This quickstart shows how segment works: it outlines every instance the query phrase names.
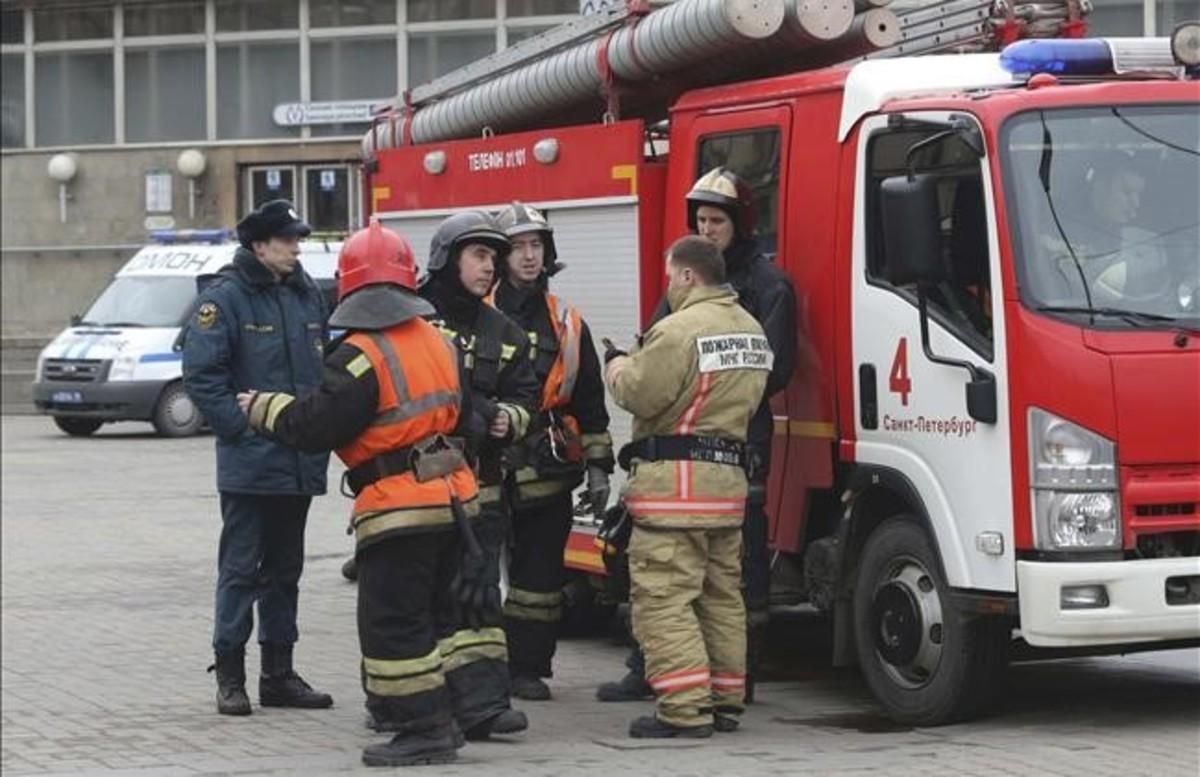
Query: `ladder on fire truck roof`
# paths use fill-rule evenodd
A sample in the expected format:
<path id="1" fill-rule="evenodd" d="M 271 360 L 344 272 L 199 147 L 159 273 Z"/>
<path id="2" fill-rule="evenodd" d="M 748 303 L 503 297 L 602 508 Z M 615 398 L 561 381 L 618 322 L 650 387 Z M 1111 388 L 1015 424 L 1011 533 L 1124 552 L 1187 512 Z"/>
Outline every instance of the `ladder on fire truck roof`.
<path id="1" fill-rule="evenodd" d="M 573 120 L 584 110 L 586 116 L 662 118 L 671 99 L 684 90 L 874 58 L 995 49 L 1020 37 L 1073 37 L 1083 34 L 1082 15 L 1091 10 L 1091 0 L 940 0 L 929 2 L 910 0 L 682 0 L 653 7 L 645 0 L 627 0 L 626 8 L 576 18 L 411 90 L 376 120 L 363 140 L 364 157 L 381 148 L 475 136 Z"/>

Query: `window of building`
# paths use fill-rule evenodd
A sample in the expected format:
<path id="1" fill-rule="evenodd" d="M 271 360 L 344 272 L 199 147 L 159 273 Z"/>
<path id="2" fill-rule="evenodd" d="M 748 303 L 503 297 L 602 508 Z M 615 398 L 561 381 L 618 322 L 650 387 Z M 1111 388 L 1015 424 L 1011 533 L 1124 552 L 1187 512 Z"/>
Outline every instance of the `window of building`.
<path id="1" fill-rule="evenodd" d="M 7 10 L 0 11 L 0 43 L 7 44 L 21 44 L 24 40 L 24 11 L 19 9 Z"/>
<path id="2" fill-rule="evenodd" d="M 948 279 L 927 290 L 930 314 L 984 357 L 990 359 L 992 354 L 992 325 L 988 226 L 979 158 L 960 140 L 949 138 L 943 142 L 934 143 L 917 152 L 912 161 L 916 174 L 932 174 L 937 181 L 942 237 L 942 258 Z M 892 288 L 916 305 L 916 284 L 893 288 L 886 279 L 888 245 L 884 242 L 879 200 L 880 185 L 888 177 L 907 175 L 906 154 L 911 145 L 935 134 L 938 130 L 919 129 L 881 132 L 871 136 L 868 147 L 869 165 L 867 188 L 868 247 L 867 274 L 872 283 Z"/>
<path id="3" fill-rule="evenodd" d="M 40 42 L 91 39 L 104 39 L 113 37 L 113 6 L 81 5 L 77 6 L 67 5 L 55 5 L 51 7 L 37 7 L 33 8 L 35 41 Z"/>
<path id="4" fill-rule="evenodd" d="M 310 0 L 310 26 L 315 27 L 359 26 L 395 24 L 397 19 L 397 5 L 395 0 L 359 0 L 350 4 L 339 0 Z"/>
<path id="5" fill-rule="evenodd" d="M 126 88 L 126 139 L 130 142 L 179 141 L 205 138 L 206 117 L 204 92 L 205 54 L 203 47 L 160 47 L 149 50 L 127 50 L 125 54 Z"/>
<path id="6" fill-rule="evenodd" d="M 297 0 L 215 0 L 216 28 L 218 32 L 290 29 L 297 29 L 299 24 L 299 9 Z"/>
<path id="7" fill-rule="evenodd" d="M 19 148 L 25 145 L 25 106 L 24 59 L 23 55 L 4 55 L 0 61 L 0 137 L 0 148 Z"/>
<path id="8" fill-rule="evenodd" d="M 507 40 L 509 45 L 513 45 L 521 41 L 539 34 L 553 28 L 556 25 L 539 25 L 537 26 L 521 26 L 509 27 L 507 33 Z"/>
<path id="9" fill-rule="evenodd" d="M 511 17 L 521 16 L 577 14 L 580 8 L 579 0 L 508 0 L 507 9 L 507 15 Z"/>
<path id="10" fill-rule="evenodd" d="M 182 2 L 141 2 L 124 4 L 124 33 L 126 37 L 190 34 L 203 34 L 205 30 L 205 3 L 201 0 L 186 0 Z"/>
<path id="11" fill-rule="evenodd" d="M 419 22 L 464 19 L 494 18 L 496 14 L 496 0 L 407 0 L 407 21 L 412 22 Z"/>
<path id="12" fill-rule="evenodd" d="M 1169 36 L 1177 25 L 1185 21 L 1192 21 L 1200 19 L 1200 0 L 1158 0 L 1156 4 L 1156 14 L 1157 34 L 1163 36 Z"/>
<path id="13" fill-rule="evenodd" d="M 1093 0 L 1093 12 L 1086 17 L 1089 36 L 1117 36 L 1140 35 L 1143 28 L 1143 0 Z"/>
<path id="14" fill-rule="evenodd" d="M 217 72 L 218 138 L 225 139 L 290 137 L 298 135 L 298 128 L 280 127 L 274 123 L 272 115 L 275 104 L 299 101 L 299 45 L 294 43 L 247 42 L 221 45 L 217 47 Z"/>
<path id="15" fill-rule="evenodd" d="M 772 253 L 776 250 L 778 223 L 780 136 L 779 129 L 770 128 L 735 132 L 709 136 L 702 139 L 699 146 L 699 163 L 695 178 L 698 178 L 716 167 L 725 167 L 741 177 L 751 187 L 756 219 L 756 229 L 761 250 Z"/>
<path id="16" fill-rule="evenodd" d="M 275 166 L 259 166 L 247 168 L 248 185 L 247 189 L 248 201 L 245 206 L 247 211 L 256 209 L 264 203 L 278 199 L 286 199 L 298 206 L 302 205 L 297 201 L 295 189 L 296 177 L 296 167 L 289 165 L 277 165 Z"/>
<path id="17" fill-rule="evenodd" d="M 36 74 L 35 83 L 37 142 L 39 146 L 113 143 L 114 139 L 114 99 L 113 54 L 108 50 L 101 52 L 62 52 L 37 54 L 35 64 Z"/>
<path id="18" fill-rule="evenodd" d="M 303 168 L 304 178 L 304 208 L 307 222 L 318 232 L 347 231 L 351 224 L 351 168 L 346 165 L 331 165 L 329 166 L 307 166 Z"/>
<path id="19" fill-rule="evenodd" d="M 311 48 L 311 79 L 312 99 L 318 101 L 333 100 L 378 99 L 382 101 L 392 99 L 399 91 L 396 84 L 397 66 L 396 42 L 394 37 L 374 39 L 356 39 L 313 42 Z M 366 130 L 365 125 L 314 125 L 311 134 L 318 136 L 345 135 L 360 135 Z"/>
<path id="20" fill-rule="evenodd" d="M 421 85 L 462 66 L 495 52 L 495 35 L 492 30 L 477 32 L 450 32 L 411 34 L 409 41 L 408 66 L 409 87 Z"/>

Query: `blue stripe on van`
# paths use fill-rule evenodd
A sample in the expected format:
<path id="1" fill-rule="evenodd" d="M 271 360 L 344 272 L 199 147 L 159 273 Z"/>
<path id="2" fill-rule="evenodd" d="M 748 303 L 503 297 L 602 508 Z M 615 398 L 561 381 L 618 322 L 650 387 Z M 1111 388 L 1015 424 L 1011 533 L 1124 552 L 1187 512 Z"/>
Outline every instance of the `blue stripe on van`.
<path id="1" fill-rule="evenodd" d="M 139 359 L 139 363 L 163 362 L 182 361 L 182 353 L 173 353 L 163 353 L 143 354 Z"/>

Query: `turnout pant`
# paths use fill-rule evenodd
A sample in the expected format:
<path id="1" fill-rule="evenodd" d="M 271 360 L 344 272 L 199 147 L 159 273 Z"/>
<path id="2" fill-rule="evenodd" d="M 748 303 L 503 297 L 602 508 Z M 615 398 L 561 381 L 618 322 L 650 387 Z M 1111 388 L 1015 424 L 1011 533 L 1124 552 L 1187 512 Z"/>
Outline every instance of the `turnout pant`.
<path id="1" fill-rule="evenodd" d="M 634 635 L 645 656 L 646 677 L 657 697 L 657 717 L 678 727 L 712 724 L 712 707 L 740 713 L 744 703 L 746 660 L 746 615 L 739 584 L 742 537 L 740 528 L 706 529 L 649 529 L 635 525 L 630 543 L 631 609 Z"/>
<path id="2" fill-rule="evenodd" d="M 442 652 L 442 643 L 455 633 L 456 613 L 450 586 L 459 568 L 461 553 L 460 534 L 452 527 L 395 537 L 361 549 L 357 555 L 359 569 L 357 617 L 362 657 L 362 676 L 368 707 L 378 720 L 394 722 L 401 733 L 418 733 L 447 725 L 451 717 L 452 702 L 446 679 L 448 658 Z"/>
<path id="3" fill-rule="evenodd" d="M 565 581 L 563 554 L 572 524 L 572 493 L 565 490 L 531 507 L 516 509 L 513 516 L 513 545 L 509 571 L 509 588 L 504 607 L 504 625 L 510 651 L 510 671 L 513 676 L 552 677 L 551 663 L 555 652 L 563 601 L 562 589 Z"/>
<path id="4" fill-rule="evenodd" d="M 220 654 L 243 649 L 253 629 L 253 608 L 258 603 L 258 642 L 291 645 L 297 641 L 298 583 L 303 569 L 305 527 L 311 496 L 242 494 L 222 491 L 220 495 L 222 526 L 218 554 L 218 578 L 215 596 L 213 647 Z"/>
<path id="5" fill-rule="evenodd" d="M 497 612 L 489 616 L 479 629 L 473 629 L 456 614 L 453 626 L 438 644 L 444 660 L 447 686 L 450 690 L 454 715 L 461 728 L 467 730 L 496 716 L 510 707 L 510 679 L 508 667 L 508 654 L 501 613 Z M 497 602 L 499 598 L 500 561 L 501 550 L 507 539 L 509 519 L 504 502 L 494 502 L 481 505 L 481 515 L 474 525 L 476 535 L 492 570 Z"/>

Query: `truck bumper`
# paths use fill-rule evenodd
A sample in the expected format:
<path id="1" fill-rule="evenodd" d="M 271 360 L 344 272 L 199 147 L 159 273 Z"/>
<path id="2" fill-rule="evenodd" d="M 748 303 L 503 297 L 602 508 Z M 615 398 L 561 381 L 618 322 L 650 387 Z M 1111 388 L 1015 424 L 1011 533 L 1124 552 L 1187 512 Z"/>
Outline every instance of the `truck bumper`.
<path id="1" fill-rule="evenodd" d="M 1021 634 L 1030 645 L 1049 647 L 1087 646 L 1200 638 L 1200 603 L 1168 604 L 1167 579 L 1200 576 L 1200 557 L 1108 562 L 1046 562 L 1018 561 L 1017 566 Z M 1064 587 L 1104 585 L 1108 601 L 1107 606 L 1088 609 L 1064 609 L 1061 602 Z"/>
<path id="2" fill-rule="evenodd" d="M 164 385 L 164 381 L 130 381 L 90 383 L 57 381 L 40 381 L 33 384 L 33 397 L 35 406 L 39 412 L 51 415 L 94 418 L 112 421 L 123 420 L 150 420 Z"/>

